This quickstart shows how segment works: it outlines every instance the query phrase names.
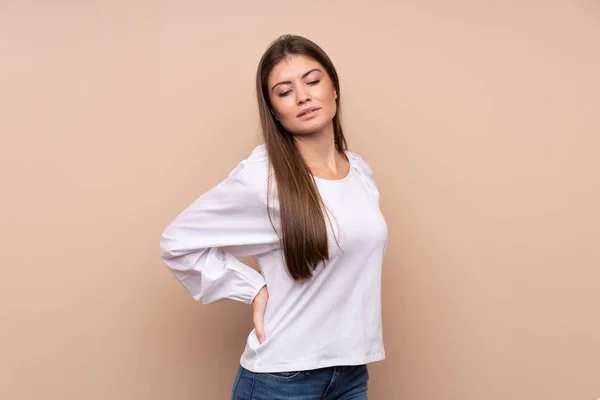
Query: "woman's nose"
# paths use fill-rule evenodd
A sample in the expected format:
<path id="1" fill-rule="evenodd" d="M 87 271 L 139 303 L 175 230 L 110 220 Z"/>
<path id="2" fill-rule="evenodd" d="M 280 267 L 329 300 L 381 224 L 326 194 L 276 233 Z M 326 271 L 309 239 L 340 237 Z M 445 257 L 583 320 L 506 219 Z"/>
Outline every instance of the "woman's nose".
<path id="1" fill-rule="evenodd" d="M 301 89 L 297 91 L 297 101 L 298 105 L 304 104 L 305 103 L 310 100 L 310 96 L 308 92 L 306 90 L 302 89 Z"/>

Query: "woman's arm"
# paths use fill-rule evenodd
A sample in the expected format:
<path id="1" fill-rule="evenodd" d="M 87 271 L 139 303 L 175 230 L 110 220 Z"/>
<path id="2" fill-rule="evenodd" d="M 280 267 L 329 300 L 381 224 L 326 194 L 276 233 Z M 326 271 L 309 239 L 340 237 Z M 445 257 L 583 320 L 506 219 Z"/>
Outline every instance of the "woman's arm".
<path id="1" fill-rule="evenodd" d="M 192 296 L 196 300 L 204 304 L 214 303 L 225 299 L 230 299 L 250 304 L 265 283 L 261 274 L 238 260 L 239 257 L 263 253 L 279 247 L 278 238 L 268 218 L 266 206 L 261 197 L 260 185 L 256 184 L 257 178 L 255 170 L 246 171 L 247 167 L 243 161 L 220 183 L 200 196 L 173 220 L 162 234 L 160 243 L 161 257 L 176 277 Z"/>

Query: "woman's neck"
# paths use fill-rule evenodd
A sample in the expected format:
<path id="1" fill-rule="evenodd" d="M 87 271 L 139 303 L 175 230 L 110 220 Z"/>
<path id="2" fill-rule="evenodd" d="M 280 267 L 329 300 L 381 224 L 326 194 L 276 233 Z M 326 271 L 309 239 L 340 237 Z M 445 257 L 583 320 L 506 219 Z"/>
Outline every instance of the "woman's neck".
<path id="1" fill-rule="evenodd" d="M 335 144 L 333 129 L 333 125 L 318 134 L 297 135 L 295 138 L 297 147 L 314 175 L 324 175 L 328 177 L 344 176 L 347 172 L 348 164 L 346 157 L 339 152 Z"/>

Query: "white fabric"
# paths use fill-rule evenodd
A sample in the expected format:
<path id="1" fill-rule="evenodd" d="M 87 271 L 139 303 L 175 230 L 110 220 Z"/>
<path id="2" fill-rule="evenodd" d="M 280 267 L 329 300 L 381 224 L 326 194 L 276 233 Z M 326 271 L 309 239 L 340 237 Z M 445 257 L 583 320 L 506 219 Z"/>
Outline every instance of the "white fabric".
<path id="1" fill-rule="evenodd" d="M 196 300 L 204 304 L 230 299 L 250 304 L 260 289 L 266 284 L 269 296 L 265 318 L 266 341 L 260 345 L 254 330 L 249 335 L 240 362 L 243 367 L 254 372 L 276 372 L 305 370 L 338 365 L 358 365 L 385 359 L 381 318 L 381 281 L 382 263 L 387 246 L 388 228 L 379 206 L 379 195 L 369 164 L 356 153 L 346 152 L 351 164 L 349 175 L 339 181 L 314 178 L 328 211 L 338 243 L 333 236 L 328 220 L 330 261 L 318 267 L 310 282 L 297 282 L 291 279 L 284 265 L 279 240 L 267 213 L 267 188 L 268 160 L 265 145 L 259 145 L 220 183 L 200 196 L 171 222 L 162 235 L 160 245 L 162 258 L 175 276 Z M 240 262 L 237 258 L 255 254 L 260 265 L 261 273 Z M 276 194 L 271 203 L 273 224 L 279 230 Z"/>

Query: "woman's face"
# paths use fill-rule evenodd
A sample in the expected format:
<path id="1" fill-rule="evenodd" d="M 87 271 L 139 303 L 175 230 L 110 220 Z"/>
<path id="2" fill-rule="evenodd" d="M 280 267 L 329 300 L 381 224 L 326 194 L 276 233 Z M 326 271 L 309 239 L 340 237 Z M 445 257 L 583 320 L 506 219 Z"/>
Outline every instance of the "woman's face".
<path id="1" fill-rule="evenodd" d="M 306 134 L 322 132 L 326 128 L 331 125 L 337 110 L 336 100 L 337 96 L 334 86 L 325 69 L 319 62 L 302 55 L 291 55 L 274 66 L 268 78 L 268 88 L 270 101 L 273 108 L 272 112 L 286 130 L 293 134 Z"/>

